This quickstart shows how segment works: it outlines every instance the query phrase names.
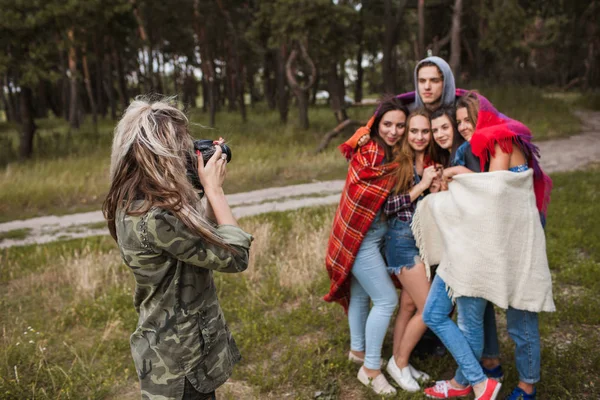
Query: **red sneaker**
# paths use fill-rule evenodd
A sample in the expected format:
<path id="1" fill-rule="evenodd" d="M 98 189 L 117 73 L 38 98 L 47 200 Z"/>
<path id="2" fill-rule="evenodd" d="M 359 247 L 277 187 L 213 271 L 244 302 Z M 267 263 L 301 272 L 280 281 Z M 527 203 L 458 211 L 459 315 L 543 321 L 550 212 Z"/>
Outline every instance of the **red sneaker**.
<path id="1" fill-rule="evenodd" d="M 434 387 L 425 388 L 424 392 L 427 397 L 434 398 L 445 399 L 459 397 L 464 397 L 468 395 L 473 391 L 471 385 L 463 389 L 457 389 L 451 386 L 449 381 L 437 381 Z"/>
<path id="2" fill-rule="evenodd" d="M 497 397 L 500 391 L 501 385 L 501 383 L 493 379 L 487 379 L 484 393 L 480 396 L 475 399 L 476 400 L 495 400 Z"/>

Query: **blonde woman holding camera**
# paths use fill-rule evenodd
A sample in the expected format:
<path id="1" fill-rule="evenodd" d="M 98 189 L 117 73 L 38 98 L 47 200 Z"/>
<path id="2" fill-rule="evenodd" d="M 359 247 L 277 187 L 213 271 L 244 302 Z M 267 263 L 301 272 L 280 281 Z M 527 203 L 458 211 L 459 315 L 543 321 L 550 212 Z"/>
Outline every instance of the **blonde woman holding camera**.
<path id="1" fill-rule="evenodd" d="M 124 262 L 132 271 L 136 282 L 134 305 L 139 314 L 137 328 L 130 337 L 131 350 L 141 387 L 142 398 L 215 400 L 215 389 L 226 381 L 232 373 L 233 365 L 240 360 L 240 354 L 226 323 L 217 296 L 212 271 L 239 272 L 246 270 L 252 236 L 239 228 L 225 197 L 222 186 L 226 173 L 226 158 L 217 142 L 214 154 L 205 165 L 200 154 L 194 154 L 193 140 L 188 129 L 188 121 L 184 113 L 166 101 L 152 102 L 138 98 L 128 108 L 115 129 L 110 168 L 111 186 L 103 207 L 111 235 L 116 240 Z M 185 174 L 190 163 L 196 170 L 208 203 L 204 209 L 197 191 Z"/>

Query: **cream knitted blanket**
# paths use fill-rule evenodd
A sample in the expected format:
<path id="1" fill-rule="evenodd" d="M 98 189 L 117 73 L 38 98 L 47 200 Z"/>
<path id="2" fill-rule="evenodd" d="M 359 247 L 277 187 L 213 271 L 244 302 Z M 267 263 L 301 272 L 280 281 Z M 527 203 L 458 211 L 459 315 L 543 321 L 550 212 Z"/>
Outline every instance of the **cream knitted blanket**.
<path id="1" fill-rule="evenodd" d="M 463 296 L 484 298 L 505 309 L 509 307 L 535 312 L 555 310 L 552 294 L 552 284 L 546 252 L 545 236 L 540 220 L 533 188 L 533 169 L 519 173 L 505 171 L 457 175 L 447 191 L 426 196 L 419 204 L 413 219 L 412 228 L 421 256 L 428 270 L 430 265 L 439 264 L 437 272 L 444 281 L 452 298 Z"/>

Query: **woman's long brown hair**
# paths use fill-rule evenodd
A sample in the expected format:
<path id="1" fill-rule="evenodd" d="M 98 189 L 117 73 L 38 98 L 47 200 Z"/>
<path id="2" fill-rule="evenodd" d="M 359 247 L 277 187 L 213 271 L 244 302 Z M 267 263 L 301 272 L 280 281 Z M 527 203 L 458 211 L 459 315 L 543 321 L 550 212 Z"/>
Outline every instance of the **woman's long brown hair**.
<path id="1" fill-rule="evenodd" d="M 406 193 L 411 189 L 414 184 L 414 171 L 415 153 L 408 143 L 408 137 L 410 129 L 410 124 L 413 118 L 417 116 L 424 116 L 429 122 L 429 113 L 425 108 L 420 108 L 410 113 L 406 122 L 406 130 L 404 135 L 394 149 L 394 162 L 398 162 L 399 166 L 396 173 L 397 178 L 394 193 Z"/>
<path id="2" fill-rule="evenodd" d="M 380 103 L 376 111 L 376 117 L 371 128 L 370 137 L 384 149 L 386 161 L 388 163 L 392 162 L 393 156 L 393 148 L 385 143 L 379 134 L 379 125 L 384 115 L 390 111 L 399 111 L 403 112 L 405 116 L 408 116 L 408 108 L 404 105 L 400 99 L 393 95 L 387 95 L 381 98 Z"/>
<path id="3" fill-rule="evenodd" d="M 166 101 L 153 102 L 140 98 L 135 101 L 129 106 L 115 129 L 111 157 L 111 185 L 107 196 L 103 204 L 103 213 L 112 237 L 117 241 L 116 222 L 117 213 L 122 210 L 129 215 L 143 215 L 155 206 L 171 212 L 192 232 L 209 242 L 222 248 L 233 250 L 231 246 L 227 245 L 204 215 L 199 196 L 186 175 L 186 165 L 190 158 L 195 166 L 197 158 L 193 151 L 193 140 L 188 130 L 188 120 L 184 113 Z M 137 200 L 143 200 L 142 205 L 134 208 L 132 203 Z"/>

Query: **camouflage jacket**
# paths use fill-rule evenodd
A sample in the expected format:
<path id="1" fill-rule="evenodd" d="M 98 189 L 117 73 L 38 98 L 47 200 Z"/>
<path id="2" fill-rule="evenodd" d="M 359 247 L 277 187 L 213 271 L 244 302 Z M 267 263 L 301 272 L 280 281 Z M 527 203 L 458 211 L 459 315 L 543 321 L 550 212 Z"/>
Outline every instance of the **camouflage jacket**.
<path id="1" fill-rule="evenodd" d="M 218 301 L 212 271 L 229 272 L 241 272 L 247 268 L 249 251 L 252 236 L 235 226 L 225 225 L 218 226 L 217 230 L 226 242 L 239 251 L 238 255 L 206 242 L 188 230 L 182 222 L 171 213 L 155 207 L 142 216 L 129 216 L 122 211 L 117 214 L 116 227 L 119 247 L 124 262 L 132 269 L 136 283 L 134 304 L 139 314 L 137 328 L 130 338 L 130 346 L 140 382 L 143 399 L 182 399 L 186 377 L 197 390 L 204 393 L 210 392 L 225 382 L 231 374 L 233 366 L 241 357 L 235 342 L 227 326 Z"/>

